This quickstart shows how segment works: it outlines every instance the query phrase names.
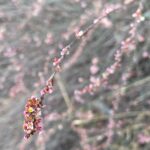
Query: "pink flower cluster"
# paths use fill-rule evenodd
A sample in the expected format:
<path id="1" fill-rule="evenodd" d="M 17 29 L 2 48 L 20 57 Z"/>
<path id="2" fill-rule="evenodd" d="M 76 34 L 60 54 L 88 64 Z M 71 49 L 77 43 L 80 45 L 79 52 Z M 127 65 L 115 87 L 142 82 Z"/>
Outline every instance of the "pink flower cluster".
<path id="1" fill-rule="evenodd" d="M 150 143 L 150 136 L 148 135 L 142 134 L 142 133 L 138 135 L 138 142 L 141 144 Z"/>
<path id="2" fill-rule="evenodd" d="M 132 15 L 136 20 L 138 22 L 144 21 L 145 19 L 142 15 L 142 8 L 141 7 L 143 6 L 139 7 L 133 15 Z"/>
<path id="3" fill-rule="evenodd" d="M 53 92 L 53 81 L 54 83 L 53 78 L 54 77 L 50 78 L 47 82 L 45 86 L 41 91 L 41 96 L 44 97 L 44 95 L 48 94 L 52 94 Z"/>
<path id="4" fill-rule="evenodd" d="M 37 132 L 41 131 L 42 127 L 42 125 L 41 120 L 42 122 L 41 115 L 41 109 L 43 105 L 42 104 L 40 100 L 34 97 L 30 97 L 32 98 L 28 99 L 26 106 L 25 105 L 24 118 L 25 118 L 23 127 L 25 134 L 25 139 L 27 139 L 36 132 Z"/>

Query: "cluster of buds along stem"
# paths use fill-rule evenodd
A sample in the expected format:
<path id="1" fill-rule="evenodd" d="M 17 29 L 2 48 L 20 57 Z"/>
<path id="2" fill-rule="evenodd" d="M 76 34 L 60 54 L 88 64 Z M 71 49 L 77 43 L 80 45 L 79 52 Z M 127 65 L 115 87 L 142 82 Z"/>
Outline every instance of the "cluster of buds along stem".
<path id="1" fill-rule="evenodd" d="M 41 100 L 38 99 L 34 97 L 30 97 L 32 98 L 29 98 L 26 105 L 25 104 L 24 118 L 25 118 L 23 127 L 25 134 L 25 139 L 27 139 L 36 132 L 40 132 L 42 129 L 42 125 L 41 110 L 43 106 Z"/>
<path id="2" fill-rule="evenodd" d="M 53 93 L 53 89 L 54 79 L 52 76 L 47 82 L 45 86 L 41 91 L 41 97 L 45 97 L 43 96 L 47 94 L 52 94 Z"/>
<path id="3" fill-rule="evenodd" d="M 132 16 L 136 19 L 134 21 L 131 25 L 130 23 L 129 35 L 126 39 L 121 42 L 121 46 L 120 47 L 116 52 L 114 56 L 115 62 L 110 66 L 106 68 L 106 69 L 102 75 L 98 80 L 97 78 L 97 82 L 91 83 L 90 83 L 83 88 L 79 90 L 76 92 L 78 95 L 82 95 L 86 93 L 94 94 L 92 93 L 97 90 L 101 85 L 106 85 L 110 76 L 116 72 L 119 67 L 120 69 L 123 54 L 129 53 L 135 45 L 135 39 L 134 39 L 136 35 L 137 29 L 138 24 L 142 21 L 143 21 L 142 16 L 142 12 L 141 14 L 142 8 L 143 7 L 139 7 Z M 108 12 L 109 12 L 112 10 L 110 9 Z"/>
<path id="4" fill-rule="evenodd" d="M 138 22 L 144 21 L 145 19 L 143 15 L 142 17 L 142 9 L 140 8 L 139 7 L 133 15 L 132 15 L 136 20 Z"/>

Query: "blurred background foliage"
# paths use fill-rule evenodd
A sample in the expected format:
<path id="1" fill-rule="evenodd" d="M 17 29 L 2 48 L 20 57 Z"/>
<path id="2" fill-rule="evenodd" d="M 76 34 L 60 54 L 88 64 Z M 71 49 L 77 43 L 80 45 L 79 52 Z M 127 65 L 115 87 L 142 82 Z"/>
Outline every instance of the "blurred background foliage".
<path id="1" fill-rule="evenodd" d="M 139 1 L 133 0 L 52 0 L 0 0 L 0 134 L 0 149 L 3 150 L 24 150 L 84 150 L 150 150 L 150 110 L 149 112 L 150 104 L 150 34 L 150 4 L 149 0 L 143 0 L 143 15 L 146 19 L 139 25 L 136 40 L 136 48 L 128 55 L 123 57 L 123 62 L 121 68 L 110 78 L 108 87 L 101 88 L 93 95 L 88 94 L 83 96 L 83 101 L 77 101 L 74 95 L 74 91 L 81 88 L 88 83 L 92 76 L 91 71 L 92 62 L 96 60 L 98 68 L 97 76 L 101 75 L 106 68 L 113 63 L 114 52 L 119 47 L 121 42 L 127 35 L 130 23 L 133 21 L 132 15 L 138 7 Z M 86 29 L 97 16 L 98 18 L 105 5 L 116 4 L 127 5 L 122 9 L 114 12 L 90 31 L 86 38 L 75 44 L 71 49 L 70 53 L 65 60 L 62 71 L 57 77 L 55 91 L 51 96 L 47 96 L 45 100 L 45 107 L 43 111 L 44 119 L 44 131 L 39 135 L 35 135 L 28 141 L 24 141 L 22 127 L 24 106 L 28 97 L 32 95 L 39 96 L 40 90 L 45 84 L 52 71 L 52 62 L 54 57 L 59 55 L 61 49 L 70 42 L 78 31 Z M 115 126 L 111 131 L 109 127 L 111 123 L 111 114 L 114 102 L 118 103 L 118 108 L 113 119 Z M 113 138 L 109 141 L 108 135 L 110 130 Z M 73 112 L 68 112 L 71 106 Z"/>

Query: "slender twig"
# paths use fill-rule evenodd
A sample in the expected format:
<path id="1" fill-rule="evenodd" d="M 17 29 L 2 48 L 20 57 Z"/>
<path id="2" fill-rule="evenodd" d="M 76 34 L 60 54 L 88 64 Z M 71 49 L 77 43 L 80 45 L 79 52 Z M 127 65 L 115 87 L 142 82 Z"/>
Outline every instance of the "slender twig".
<path id="1" fill-rule="evenodd" d="M 58 85 L 63 97 L 67 107 L 68 107 L 68 109 L 69 115 L 71 113 L 73 108 L 72 107 L 72 103 L 70 99 L 64 84 L 59 74 L 58 75 L 57 73 L 56 78 Z"/>
<path id="2" fill-rule="evenodd" d="M 82 30 L 77 34 L 79 35 L 76 35 L 74 40 L 73 40 L 67 45 L 63 48 L 62 47 L 62 52 L 63 50 L 67 50 L 62 56 L 61 54 L 59 58 L 60 62 L 59 60 L 59 65 L 61 65 L 65 57 L 66 56 L 67 56 L 68 49 L 69 51 L 71 47 L 75 44 L 76 44 L 77 41 L 86 36 L 89 31 L 95 27 L 95 25 L 96 25 L 104 18 L 114 11 L 118 10 L 122 7 L 120 6 L 121 5 L 117 6 L 114 8 L 105 9 L 101 16 L 95 19 L 94 20 L 91 25 L 89 25 L 83 32 Z M 55 75 L 58 71 L 55 69 L 54 70 L 54 71 L 50 77 L 49 79 L 52 80 L 54 79 Z M 45 99 L 44 98 L 45 94 L 44 94 L 43 95 L 42 94 L 40 98 L 41 102 Z"/>
<path id="3" fill-rule="evenodd" d="M 79 119 L 73 120 L 72 124 L 76 126 L 83 126 L 91 124 L 96 122 L 101 121 L 109 120 L 110 116 L 108 115 L 102 115 L 100 116 L 100 115 L 93 118 L 90 120 L 85 120 Z M 114 114 L 113 119 L 117 119 L 117 120 L 126 118 L 130 118 L 134 117 L 133 118 L 138 116 L 139 114 L 142 115 L 146 115 L 150 116 L 150 111 L 130 111 L 128 112 L 124 112 L 116 114 Z"/>
<path id="4" fill-rule="evenodd" d="M 107 97 L 110 97 L 115 94 L 120 92 L 121 90 L 121 93 L 125 93 L 126 92 L 132 88 L 139 87 L 141 87 L 141 85 L 145 84 L 149 82 L 150 82 L 150 76 L 147 77 L 143 79 L 139 80 L 138 80 L 132 83 L 127 85 L 128 86 L 123 86 L 119 89 L 115 90 L 107 95 L 109 96 Z"/>

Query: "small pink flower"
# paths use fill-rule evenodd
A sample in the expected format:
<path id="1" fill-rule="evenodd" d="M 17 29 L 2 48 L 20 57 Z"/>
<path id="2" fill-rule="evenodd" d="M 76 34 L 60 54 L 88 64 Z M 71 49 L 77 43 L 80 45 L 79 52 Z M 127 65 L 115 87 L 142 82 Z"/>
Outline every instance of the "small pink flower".
<path id="1" fill-rule="evenodd" d="M 138 22 L 140 22 L 144 20 L 145 19 L 142 15 L 141 9 L 139 7 L 136 12 L 132 15 L 137 21 Z"/>
<path id="2" fill-rule="evenodd" d="M 141 134 L 138 135 L 138 142 L 141 144 L 150 143 L 150 136 L 149 135 L 145 135 L 141 133 Z"/>
<path id="3" fill-rule="evenodd" d="M 53 93 L 53 87 L 51 86 L 46 85 L 41 91 L 41 95 L 49 94 Z"/>
<path id="4" fill-rule="evenodd" d="M 53 61 L 53 66 L 56 66 L 60 64 L 61 60 L 62 59 L 58 58 L 55 57 Z"/>
<path id="5" fill-rule="evenodd" d="M 97 73 L 99 71 L 99 67 L 96 65 L 92 65 L 90 68 L 91 75 L 92 73 L 93 75 Z"/>

